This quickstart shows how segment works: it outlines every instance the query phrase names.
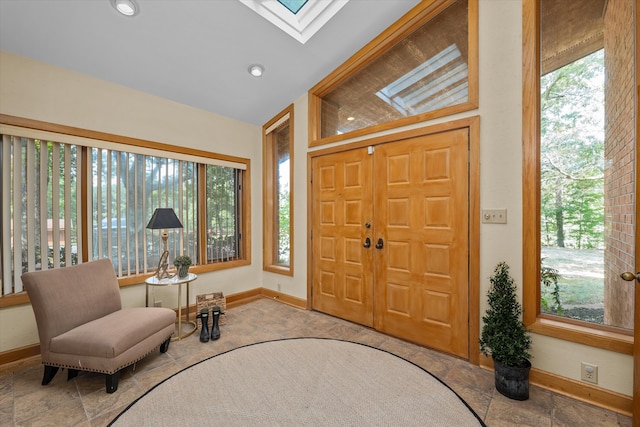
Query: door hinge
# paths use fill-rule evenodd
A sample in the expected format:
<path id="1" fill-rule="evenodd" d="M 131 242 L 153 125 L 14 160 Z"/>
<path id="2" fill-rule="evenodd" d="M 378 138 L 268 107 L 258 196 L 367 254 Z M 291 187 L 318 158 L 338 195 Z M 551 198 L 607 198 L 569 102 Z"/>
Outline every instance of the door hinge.
<path id="1" fill-rule="evenodd" d="M 374 146 L 368 146 L 367 149 L 367 154 L 371 155 L 373 154 L 375 150 Z"/>

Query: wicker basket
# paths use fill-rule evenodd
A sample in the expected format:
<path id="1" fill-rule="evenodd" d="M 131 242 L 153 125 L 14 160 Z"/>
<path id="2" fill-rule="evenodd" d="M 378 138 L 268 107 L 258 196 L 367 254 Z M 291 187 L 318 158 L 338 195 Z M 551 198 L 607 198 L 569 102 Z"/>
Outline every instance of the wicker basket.
<path id="1" fill-rule="evenodd" d="M 226 299 L 222 292 L 216 292 L 214 293 L 204 294 L 196 296 L 197 314 L 199 314 L 202 309 L 205 308 L 209 309 L 209 317 L 211 317 L 211 309 L 214 305 L 220 307 L 221 313 L 218 325 L 222 325 L 226 324 Z M 202 327 L 200 318 L 197 319 L 198 328 Z"/>

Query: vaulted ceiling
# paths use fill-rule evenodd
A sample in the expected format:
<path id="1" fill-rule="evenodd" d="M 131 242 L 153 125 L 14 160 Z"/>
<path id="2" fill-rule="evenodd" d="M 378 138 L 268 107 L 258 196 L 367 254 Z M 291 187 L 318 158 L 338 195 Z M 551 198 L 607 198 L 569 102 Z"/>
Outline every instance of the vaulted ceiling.
<path id="1" fill-rule="evenodd" d="M 318 31 L 304 45 L 237 0 L 136 0 L 141 10 L 135 17 L 125 17 L 116 12 L 109 0 L 0 0 L 0 49 L 95 77 L 195 107 L 260 126 L 291 103 L 417 4 L 420 0 L 350 0 Z M 249 76 L 248 67 L 254 63 L 263 64 L 265 71 L 261 79 Z"/>

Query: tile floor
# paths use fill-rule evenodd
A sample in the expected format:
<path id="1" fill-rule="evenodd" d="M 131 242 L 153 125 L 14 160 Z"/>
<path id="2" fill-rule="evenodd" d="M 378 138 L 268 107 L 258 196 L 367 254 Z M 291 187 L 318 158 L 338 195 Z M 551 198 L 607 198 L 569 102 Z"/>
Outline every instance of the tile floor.
<path id="1" fill-rule="evenodd" d="M 269 299 L 262 299 L 227 310 L 227 324 L 221 327 L 221 338 L 216 342 L 200 343 L 198 332 L 181 341 L 172 342 L 167 353 L 161 354 L 157 351 L 122 374 L 117 393 L 105 394 L 104 376 L 83 372 L 72 381 L 66 382 L 66 371 L 60 371 L 48 386 L 41 386 L 42 368 L 37 361 L 10 372 L 0 373 L 0 426 L 105 426 L 131 402 L 161 380 L 202 359 L 239 346 L 266 340 L 302 336 L 338 338 L 371 345 L 392 352 L 425 368 L 452 387 L 490 427 L 507 426 L 632 426 L 630 418 L 577 401 L 535 386 L 531 387 L 529 400 L 522 402 L 512 401 L 497 393 L 493 386 L 493 374 L 459 359 L 404 342 L 358 325 L 315 312 L 301 310 Z"/>

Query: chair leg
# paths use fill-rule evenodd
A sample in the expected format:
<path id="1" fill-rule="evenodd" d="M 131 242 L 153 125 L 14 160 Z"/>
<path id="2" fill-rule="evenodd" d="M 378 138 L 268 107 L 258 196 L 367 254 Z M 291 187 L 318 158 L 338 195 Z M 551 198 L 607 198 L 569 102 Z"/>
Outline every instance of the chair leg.
<path id="1" fill-rule="evenodd" d="M 160 352 L 163 353 L 167 352 L 171 341 L 171 337 L 168 337 L 166 341 L 161 344 L 160 348 Z"/>
<path id="2" fill-rule="evenodd" d="M 58 371 L 59 368 L 57 367 L 45 365 L 44 368 L 44 373 L 42 383 L 42 385 L 46 385 L 50 383 L 50 382 L 54 377 Z"/>
<path id="3" fill-rule="evenodd" d="M 75 369 L 70 369 L 69 367 L 68 372 L 68 376 L 67 381 L 68 381 L 78 376 L 79 371 Z"/>
<path id="4" fill-rule="evenodd" d="M 107 374 L 105 378 L 106 380 L 106 392 L 109 394 L 113 393 L 117 390 L 118 386 L 118 382 L 120 374 L 121 371 L 119 371 L 113 374 Z"/>

